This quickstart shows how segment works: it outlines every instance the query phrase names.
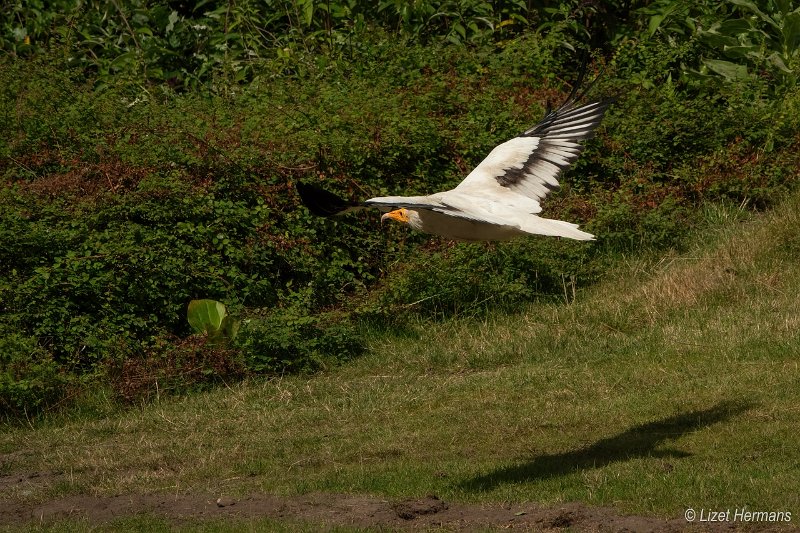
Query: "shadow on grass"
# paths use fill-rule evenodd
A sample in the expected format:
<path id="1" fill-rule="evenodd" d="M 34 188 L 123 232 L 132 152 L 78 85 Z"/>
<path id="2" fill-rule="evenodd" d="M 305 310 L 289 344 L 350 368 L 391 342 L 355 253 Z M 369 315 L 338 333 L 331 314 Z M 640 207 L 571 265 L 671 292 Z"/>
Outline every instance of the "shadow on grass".
<path id="1" fill-rule="evenodd" d="M 464 482 L 463 488 L 472 491 L 488 491 L 501 484 L 524 482 L 567 475 L 576 471 L 602 467 L 613 463 L 641 457 L 680 458 L 690 456 L 690 453 L 674 449 L 657 449 L 666 442 L 674 440 L 693 432 L 727 420 L 745 412 L 753 407 L 753 403 L 726 401 L 707 409 L 689 412 L 635 426 L 619 434 L 599 441 L 587 447 L 572 451 L 539 456 L 523 464 L 505 467 Z"/>

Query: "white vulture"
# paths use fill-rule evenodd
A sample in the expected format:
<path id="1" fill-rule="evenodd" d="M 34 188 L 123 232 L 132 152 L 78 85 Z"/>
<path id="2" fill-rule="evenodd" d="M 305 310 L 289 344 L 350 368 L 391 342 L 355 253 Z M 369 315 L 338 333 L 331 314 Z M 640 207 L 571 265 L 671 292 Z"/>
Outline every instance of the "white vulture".
<path id="1" fill-rule="evenodd" d="M 314 185 L 298 183 L 297 188 L 302 201 L 312 213 L 325 217 L 360 209 L 375 207 L 385 212 L 380 221 L 393 220 L 409 225 L 413 229 L 451 239 L 469 241 L 500 241 L 530 234 L 562 237 L 579 240 L 594 240 L 593 234 L 579 230 L 577 224 L 537 216 L 542 210 L 540 203 L 551 192 L 559 189 L 558 175 L 578 158 L 582 150 L 581 141 L 591 137 L 612 100 L 603 99 L 580 106 L 578 102 L 585 94 L 578 95 L 577 90 L 583 76 L 582 72 L 570 95 L 560 107 L 548 111 L 540 122 L 516 137 L 495 147 L 483 161 L 455 188 L 425 196 L 393 196 L 372 198 L 363 202 L 350 202 Z"/>

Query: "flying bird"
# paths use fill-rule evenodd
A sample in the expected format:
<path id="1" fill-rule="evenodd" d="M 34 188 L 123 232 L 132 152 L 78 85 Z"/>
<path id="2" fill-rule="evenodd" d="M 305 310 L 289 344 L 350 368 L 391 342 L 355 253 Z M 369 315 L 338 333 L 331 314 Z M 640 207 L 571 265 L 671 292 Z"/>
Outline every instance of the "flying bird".
<path id="1" fill-rule="evenodd" d="M 297 183 L 297 189 L 302 201 L 313 214 L 326 217 L 367 208 L 377 208 L 384 211 L 380 221 L 392 220 L 406 224 L 413 229 L 455 240 L 472 241 L 501 241 L 531 234 L 563 237 L 578 240 L 593 240 L 595 236 L 579 229 L 577 224 L 538 216 L 542 209 L 540 203 L 552 192 L 560 188 L 558 177 L 579 155 L 583 148 L 581 142 L 591 137 L 613 99 L 602 99 L 583 105 L 577 104 L 591 86 L 579 95 L 577 91 L 583 77 L 582 71 L 568 98 L 555 110 L 548 110 L 538 124 L 494 148 L 484 160 L 455 188 L 425 196 L 392 196 L 372 198 L 362 202 L 350 202 L 313 184 Z"/>

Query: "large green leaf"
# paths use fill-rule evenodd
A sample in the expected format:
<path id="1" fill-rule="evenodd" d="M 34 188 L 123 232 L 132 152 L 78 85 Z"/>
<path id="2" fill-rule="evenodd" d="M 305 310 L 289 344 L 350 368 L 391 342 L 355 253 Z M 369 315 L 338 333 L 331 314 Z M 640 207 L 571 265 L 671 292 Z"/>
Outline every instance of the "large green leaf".
<path id="1" fill-rule="evenodd" d="M 746 33 L 751 30 L 752 26 L 748 20 L 742 19 L 730 19 L 714 25 L 714 30 L 721 35 L 732 36 L 737 36 L 741 34 Z"/>
<path id="2" fill-rule="evenodd" d="M 727 46 L 723 48 L 723 51 L 726 56 L 733 59 L 749 58 L 758 59 L 761 52 L 760 46 L 752 45 L 746 46 Z"/>
<path id="3" fill-rule="evenodd" d="M 743 80 L 749 78 L 747 67 L 743 65 L 739 65 L 728 61 L 711 59 L 706 59 L 702 61 L 710 70 L 730 80 Z"/>
<path id="4" fill-rule="evenodd" d="M 786 48 L 786 54 L 790 57 L 795 56 L 800 45 L 800 6 L 798 9 L 791 13 L 785 16 L 783 23 L 783 41 Z"/>
<path id="5" fill-rule="evenodd" d="M 650 38 L 658 31 L 658 29 L 665 18 L 665 14 L 658 14 L 651 17 L 650 18 L 648 26 L 648 32 Z"/>
<path id="6" fill-rule="evenodd" d="M 780 31 L 780 26 L 773 17 L 763 12 L 755 3 L 750 0 L 730 0 L 731 3 L 747 9 L 752 13 L 758 16 L 765 22 L 772 26 L 776 29 Z"/>
<path id="7" fill-rule="evenodd" d="M 776 4 L 781 14 L 784 15 L 788 14 L 792 8 L 792 0 L 775 0 L 775 4 Z"/>
<path id="8" fill-rule="evenodd" d="M 794 72 L 789 68 L 788 68 L 783 59 L 777 52 L 773 52 L 767 59 L 768 62 L 776 67 L 780 70 L 787 74 L 791 74 Z"/>
<path id="9" fill-rule="evenodd" d="M 698 31 L 698 36 L 706 43 L 713 47 L 721 48 L 727 46 L 736 46 L 740 45 L 739 40 L 734 36 L 719 33 L 720 25 L 716 24 L 706 31 L 702 30 Z"/>
<path id="10" fill-rule="evenodd" d="M 302 11 L 301 15 L 302 17 L 302 21 L 305 26 L 310 26 L 313 20 L 314 10 L 314 0 L 302 0 L 298 3 Z"/>
<path id="11" fill-rule="evenodd" d="M 196 333 L 205 333 L 211 336 L 216 336 L 222 327 L 224 319 L 227 315 L 225 306 L 220 302 L 208 299 L 193 300 L 189 303 L 187 311 L 187 318 L 190 325 Z"/>

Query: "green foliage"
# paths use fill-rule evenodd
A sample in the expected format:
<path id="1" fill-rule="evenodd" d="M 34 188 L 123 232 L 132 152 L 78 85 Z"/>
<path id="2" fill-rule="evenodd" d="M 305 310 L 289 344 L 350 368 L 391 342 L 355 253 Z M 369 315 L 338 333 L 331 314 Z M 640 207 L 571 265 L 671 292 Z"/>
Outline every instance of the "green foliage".
<path id="1" fill-rule="evenodd" d="M 591 45 L 603 47 L 628 35 L 637 24 L 636 2 L 616 0 L 596 4 L 572 0 L 557 5 L 521 0 L 426 0 L 410 2 L 398 0 L 332 0 L 208 1 L 197 4 L 154 3 L 143 0 L 108 2 L 101 0 L 60 0 L 48 3 L 36 0 L 29 2 L 13 2 L 0 15 L 0 48 L 20 58 L 53 54 L 61 59 L 61 65 L 88 73 L 99 89 L 119 83 L 121 79 L 144 85 L 165 84 L 186 89 L 209 88 L 218 93 L 230 90 L 229 85 L 285 75 L 305 76 L 338 60 L 353 61 L 383 41 L 395 41 L 398 37 L 416 43 L 444 43 L 475 46 L 492 45 L 503 47 L 532 30 L 557 42 L 559 48 L 575 51 L 577 42 L 591 41 Z"/>
<path id="2" fill-rule="evenodd" d="M 687 69 L 691 75 L 707 81 L 717 78 L 732 82 L 744 82 L 759 77 L 765 77 L 770 90 L 780 94 L 796 86 L 798 78 L 797 73 L 800 50 L 800 7 L 795 7 L 790 0 L 729 0 L 725 2 L 689 2 L 669 0 L 660 0 L 639 11 L 649 17 L 649 32 L 651 36 L 657 33 L 695 37 L 705 47 L 699 70 Z"/>
<path id="3" fill-rule="evenodd" d="M 515 27 L 527 27 L 529 15 L 526 2 L 519 0 L 514 0 L 499 2 L 487 2 L 479 0 L 446 0 L 439 2 L 407 2 L 400 0 L 381 0 L 378 5 L 378 13 L 383 15 L 385 22 L 399 28 L 405 33 L 418 38 L 424 38 L 430 35 L 441 35 L 449 42 L 456 44 L 485 41 L 490 38 L 497 32 L 501 38 Z"/>
<path id="4" fill-rule="evenodd" d="M 698 219 L 696 208 L 718 200 L 763 208 L 791 186 L 797 169 L 798 91 L 788 87 L 779 101 L 760 79 L 744 79 L 735 86 L 684 77 L 684 66 L 698 64 L 709 48 L 674 10 L 655 24 L 658 2 L 637 13 L 621 11 L 613 26 L 613 52 L 596 60 L 607 65 L 591 96 L 618 96 L 597 135 L 562 181 L 564 190 L 544 203 L 545 216 L 577 222 L 599 237 L 593 244 L 535 238 L 489 246 L 446 243 L 394 226 L 381 226 L 376 214 L 358 213 L 331 220 L 316 219 L 300 206 L 292 185 L 311 180 L 352 199 L 396 193 L 422 194 L 454 186 L 497 144 L 539 120 L 546 105 L 564 98 L 578 63 L 576 39 L 596 21 L 611 17 L 613 8 L 572 3 L 524 12 L 521 3 L 444 2 L 436 5 L 383 2 L 379 11 L 351 2 L 206 3 L 199 9 L 137 3 L 87 3 L 79 14 L 65 1 L 61 15 L 43 11 L 37 3 L 14 5 L 14 18 L 4 18 L 9 55 L 0 60 L 0 312 L 9 325 L 7 356 L 0 365 L 4 408 L 15 412 L 48 408 L 77 383 L 107 382 L 126 401 L 149 397 L 155 391 L 179 391 L 255 373 L 311 370 L 354 356 L 364 349 L 357 321 L 367 318 L 397 325 L 409 312 L 431 320 L 498 309 L 512 310 L 529 301 L 572 301 L 577 292 L 597 280 L 618 255 L 681 246 Z M 186 307 L 199 297 L 226 303 L 226 311 L 243 321 L 234 342 L 211 342 L 192 334 Z M 725 20 L 733 13 L 701 3 L 681 15 L 686 20 Z M 32 42 L 8 41 L 23 21 Z M 225 330 L 223 314 L 217 313 L 214 331 Z M 668 35 L 664 30 L 676 24 L 687 31 Z M 528 23 L 542 31 L 517 34 Z M 213 90 L 173 91 L 202 85 Z"/>
<path id="5" fill-rule="evenodd" d="M 734 6 L 730 17 L 713 23 L 708 29 L 698 29 L 698 35 L 703 41 L 720 52 L 726 59 L 705 59 L 703 63 L 705 68 L 701 73 L 711 72 L 732 81 L 746 80 L 751 74 L 747 67 L 752 68 L 754 73 L 768 72 L 778 90 L 793 87 L 797 84 L 797 68 L 800 51 L 800 7 L 794 9 L 791 0 L 763 0 L 758 3 L 748 0 L 731 0 L 730 4 Z"/>
<path id="6" fill-rule="evenodd" d="M 316 370 L 336 362 L 346 361 L 363 353 L 365 345 L 354 326 L 340 316 L 328 314 L 311 315 L 294 307 L 249 319 L 242 330 L 238 343 L 244 355 L 245 366 L 249 371 L 257 373 L 272 372 L 300 372 Z"/>
<path id="7" fill-rule="evenodd" d="M 387 279 L 378 290 L 377 297 L 360 310 L 364 317 L 395 322 L 411 313 L 436 318 L 479 315 L 491 309 L 515 309 L 523 302 L 537 300 L 571 301 L 577 289 L 593 282 L 602 270 L 602 259 L 593 254 L 592 245 L 543 238 L 542 237 L 494 244 L 455 244 L 438 251 L 427 251 L 422 255 L 408 259 L 408 263 Z"/>
<path id="8" fill-rule="evenodd" d="M 0 332 L 0 411 L 14 415 L 33 414 L 39 409 L 59 401 L 65 395 L 65 386 L 71 381 L 61 367 L 33 337 L 28 337 L 4 327 Z"/>
<path id="9" fill-rule="evenodd" d="M 196 5 L 153 3 L 142 0 L 111 2 L 100 0 L 61 0 L 49 3 L 37 1 L 12 3 L 0 16 L 0 47 L 23 58 L 50 50 L 59 51 L 68 67 L 77 67 L 91 73 L 101 88 L 121 77 L 190 88 L 209 83 L 220 89 L 226 84 L 253 80 L 264 74 L 263 64 L 272 64 L 289 73 L 305 72 L 311 63 L 324 65 L 330 57 L 350 57 L 366 48 L 381 28 L 398 31 L 402 35 L 423 41 L 438 38 L 455 44 L 488 42 L 494 39 L 505 39 L 528 27 L 528 6 L 523 0 L 486 1 L 476 0 L 448 0 L 437 2 L 404 2 L 385 0 L 378 3 L 366 0 L 287 0 L 223 2 L 207 1 Z"/>
<path id="10" fill-rule="evenodd" d="M 124 349 L 127 337 L 146 339 L 164 327 L 181 333 L 186 329 L 180 317 L 192 296 L 203 293 L 224 294 L 237 286 L 239 297 L 255 303 L 269 303 L 275 300 L 274 288 L 258 279 L 257 268 L 269 268 L 274 258 L 267 250 L 258 249 L 258 226 L 264 215 L 256 202 L 249 208 L 231 201 L 193 195 L 182 197 L 167 191 L 133 193 L 123 202 L 109 201 L 98 204 L 73 204 L 74 212 L 67 211 L 67 204 L 29 196 L 7 189 L 6 200 L 13 205 L 17 200 L 18 225 L 27 228 L 23 239 L 34 249 L 44 250 L 35 264 L 15 257 L 16 239 L 10 236 L 6 242 L 15 243 L 0 252 L 8 264 L 16 266 L 18 284 L 8 303 L 12 312 L 24 314 L 23 324 L 35 335 L 46 339 L 61 360 L 78 365 L 90 365 L 109 350 Z M 245 218 L 231 224 L 225 223 L 237 209 Z M 40 207 L 46 202 L 56 209 L 49 211 Z M 238 240 L 236 248 L 226 240 L 232 237 Z"/>
<path id="11" fill-rule="evenodd" d="M 216 343 L 230 343 L 235 339 L 241 322 L 228 315 L 224 304 L 214 300 L 202 299 L 190 301 L 187 308 L 187 320 L 195 332 L 207 336 L 210 341 Z"/>

